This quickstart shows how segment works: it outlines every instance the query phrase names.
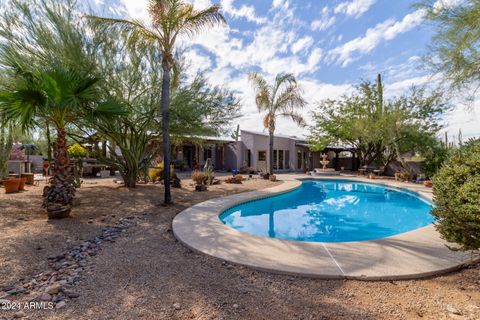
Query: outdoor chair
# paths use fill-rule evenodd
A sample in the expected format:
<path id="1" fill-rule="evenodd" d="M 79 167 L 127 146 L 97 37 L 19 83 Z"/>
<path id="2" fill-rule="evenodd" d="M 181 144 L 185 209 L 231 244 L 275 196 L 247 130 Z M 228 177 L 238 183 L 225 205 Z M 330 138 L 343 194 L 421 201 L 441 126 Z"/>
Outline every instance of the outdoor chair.
<path id="1" fill-rule="evenodd" d="M 373 172 L 374 174 L 379 175 L 383 175 L 383 174 L 385 170 L 385 166 L 381 166 L 377 169 L 374 169 Z"/>
<path id="2" fill-rule="evenodd" d="M 359 169 L 357 170 L 363 175 L 365 175 L 368 171 L 368 167 L 369 166 L 365 165 L 363 166 Z"/>

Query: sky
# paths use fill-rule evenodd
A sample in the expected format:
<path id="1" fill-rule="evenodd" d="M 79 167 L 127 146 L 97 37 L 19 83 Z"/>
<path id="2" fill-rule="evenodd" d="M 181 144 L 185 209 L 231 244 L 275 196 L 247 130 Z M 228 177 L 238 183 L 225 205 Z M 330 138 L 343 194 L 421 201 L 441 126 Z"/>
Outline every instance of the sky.
<path id="1" fill-rule="evenodd" d="M 374 80 L 377 73 L 381 73 L 385 86 L 385 93 L 389 96 L 396 96 L 406 92 L 413 85 L 434 85 L 440 78 L 432 76 L 422 63 L 422 58 L 428 51 L 428 47 L 435 27 L 424 19 L 424 12 L 415 6 L 416 0 L 393 1 L 389 0 L 260 0 L 245 1 L 239 0 L 191 0 L 198 9 L 204 8 L 214 3 L 219 3 L 228 25 L 204 32 L 193 38 L 182 40 L 181 45 L 190 64 L 189 75 L 193 76 L 200 71 L 204 72 L 211 84 L 222 86 L 236 92 L 240 98 L 243 116 L 231 125 L 233 129 L 240 123 L 240 129 L 262 131 L 262 115 L 258 113 L 255 103 L 253 89 L 248 80 L 248 73 L 254 71 L 261 73 L 271 82 L 278 73 L 284 72 L 293 73 L 304 90 L 304 95 L 309 104 L 302 112 L 308 123 L 312 124 L 310 114 L 320 99 L 337 98 L 352 91 L 361 80 Z M 147 0 L 89 0 L 94 13 L 99 15 L 139 19 L 148 23 Z M 464 137 L 480 136 L 480 102 L 469 108 L 460 105 L 444 117 L 445 129 L 451 137 L 456 136 L 460 128 Z M 308 129 L 300 128 L 288 119 L 278 119 L 276 132 L 287 135 L 308 136 Z M 460 0 L 437 0 L 436 5 L 443 6 L 454 5 Z"/>

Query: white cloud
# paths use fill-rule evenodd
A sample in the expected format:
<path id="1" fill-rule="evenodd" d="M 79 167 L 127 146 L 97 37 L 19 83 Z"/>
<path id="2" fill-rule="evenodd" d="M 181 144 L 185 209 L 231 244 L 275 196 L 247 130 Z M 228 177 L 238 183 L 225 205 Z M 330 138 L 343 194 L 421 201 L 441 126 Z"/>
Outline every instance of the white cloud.
<path id="1" fill-rule="evenodd" d="M 375 27 L 369 28 L 363 36 L 356 38 L 333 49 L 329 53 L 329 57 L 330 61 L 334 61 L 344 67 L 361 57 L 361 56 L 370 52 L 379 45 L 381 41 L 388 41 L 393 39 L 400 34 L 409 31 L 420 24 L 423 20 L 425 14 L 424 10 L 417 10 L 407 15 L 400 21 L 396 21 L 392 19 L 388 19 L 383 22 L 376 25 Z"/>
<path id="2" fill-rule="evenodd" d="M 353 0 L 351 1 L 346 1 L 339 4 L 335 7 L 334 12 L 337 13 L 341 13 L 358 18 L 364 14 L 376 1 L 377 0 Z"/>
<path id="3" fill-rule="evenodd" d="M 249 21 L 254 22 L 258 24 L 263 24 L 267 22 L 267 19 L 264 17 L 260 17 L 256 16 L 255 9 L 253 6 L 244 4 L 237 8 L 233 5 L 234 0 L 222 0 L 221 2 L 222 10 L 227 14 L 235 18 L 244 18 Z"/>
<path id="4" fill-rule="evenodd" d="M 313 38 L 309 36 L 305 36 L 296 41 L 292 46 L 291 50 L 293 54 L 296 54 L 301 51 L 307 49 L 312 46 L 313 42 L 314 42 Z"/>
<path id="5" fill-rule="evenodd" d="M 125 6 L 127 10 L 130 17 L 132 18 L 141 20 L 146 22 L 150 21 L 150 18 L 147 10 L 148 4 L 148 0 L 121 0 Z"/>
<path id="6" fill-rule="evenodd" d="M 330 9 L 326 5 L 322 10 L 320 19 L 313 20 L 310 25 L 312 30 L 315 31 L 322 31 L 327 29 L 335 23 L 336 19 L 334 15 L 330 15 Z"/>
<path id="7" fill-rule="evenodd" d="M 437 12 L 444 9 L 448 9 L 457 5 L 461 3 L 463 1 L 461 0 L 438 0 L 433 4 L 433 7 L 434 11 L 438 11 Z"/>

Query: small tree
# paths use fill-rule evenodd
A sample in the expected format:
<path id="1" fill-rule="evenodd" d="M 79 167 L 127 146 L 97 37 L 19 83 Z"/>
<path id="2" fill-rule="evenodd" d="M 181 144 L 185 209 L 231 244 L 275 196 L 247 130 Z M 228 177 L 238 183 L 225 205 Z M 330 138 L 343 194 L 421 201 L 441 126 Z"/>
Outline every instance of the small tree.
<path id="1" fill-rule="evenodd" d="M 264 77 L 257 73 L 250 73 L 249 78 L 253 85 L 256 94 L 255 99 L 257 107 L 259 112 L 265 113 L 264 120 L 264 128 L 268 130 L 269 136 L 269 175 L 273 174 L 273 152 L 274 134 L 276 126 L 277 117 L 284 117 L 289 118 L 298 124 L 303 126 L 305 123 L 303 117 L 297 112 L 308 104 L 302 96 L 302 89 L 298 84 L 293 74 L 278 74 L 273 85 L 269 85 Z"/>
<path id="2" fill-rule="evenodd" d="M 68 153 L 70 157 L 74 159 L 74 185 L 76 188 L 80 188 L 81 184 L 81 179 L 83 168 L 83 159 L 87 156 L 87 152 L 85 148 L 84 148 L 79 144 L 77 143 L 72 145 L 68 147 Z"/>
<path id="3" fill-rule="evenodd" d="M 193 4 L 179 0 L 150 0 L 148 9 L 152 20 L 152 26 L 147 26 L 136 20 L 113 19 L 96 17 L 91 17 L 92 21 L 99 27 L 105 29 L 120 29 L 131 45 L 141 43 L 150 46 L 158 46 L 162 53 L 161 61 L 156 61 L 163 71 L 161 98 L 159 112 L 162 119 L 162 133 L 163 153 L 165 166 L 164 175 L 165 186 L 164 197 L 164 204 L 172 203 L 170 187 L 170 153 L 171 149 L 169 128 L 170 124 L 170 100 L 171 73 L 175 63 L 174 57 L 177 40 L 185 36 L 190 37 L 213 26 L 226 23 L 219 11 L 221 6 L 214 5 L 202 10 L 196 10 Z"/>
<path id="4" fill-rule="evenodd" d="M 480 249 L 480 145 L 480 139 L 468 141 L 464 146 L 452 151 L 452 153 L 434 178 L 433 193 L 435 198 L 436 206 L 432 212 L 436 219 L 436 228 L 447 241 L 456 243 L 460 245 L 460 250 L 475 250 Z"/>

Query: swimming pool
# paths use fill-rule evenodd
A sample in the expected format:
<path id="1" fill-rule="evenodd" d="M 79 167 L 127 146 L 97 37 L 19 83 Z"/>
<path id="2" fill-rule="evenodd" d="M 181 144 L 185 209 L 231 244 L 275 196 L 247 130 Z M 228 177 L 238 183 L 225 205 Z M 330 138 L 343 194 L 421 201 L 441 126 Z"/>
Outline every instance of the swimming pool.
<path id="1" fill-rule="evenodd" d="M 434 221 L 430 213 L 432 207 L 431 203 L 412 192 L 380 185 L 346 180 L 307 180 L 297 189 L 280 195 L 252 201 L 237 205 L 223 212 L 219 217 L 224 224 L 240 231 L 259 236 L 289 240 L 317 242 L 344 242 L 370 240 L 391 236 L 413 230 L 429 225 Z"/>

